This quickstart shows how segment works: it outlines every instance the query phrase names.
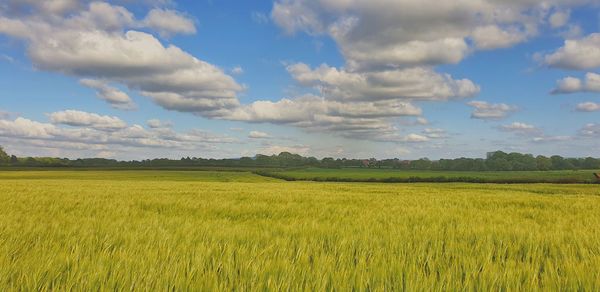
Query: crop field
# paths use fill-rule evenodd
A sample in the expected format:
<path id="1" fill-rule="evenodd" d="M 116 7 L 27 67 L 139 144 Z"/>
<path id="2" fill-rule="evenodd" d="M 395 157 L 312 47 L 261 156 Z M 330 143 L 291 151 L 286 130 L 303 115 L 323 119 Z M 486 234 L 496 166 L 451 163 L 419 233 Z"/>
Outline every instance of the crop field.
<path id="1" fill-rule="evenodd" d="M 422 181 L 441 182 L 452 181 L 504 183 L 528 183 L 532 182 L 553 183 L 595 183 L 597 180 L 592 173 L 600 171 L 587 170 L 531 171 L 483 171 L 479 172 L 471 171 L 429 171 L 382 169 L 347 168 L 337 169 L 313 168 L 306 168 L 305 169 L 274 171 L 263 171 L 264 174 L 288 180 L 336 181 L 364 181 L 399 182 Z"/>
<path id="2" fill-rule="evenodd" d="M 429 183 L 401 184 L 366 183 L 287 182 L 242 172 L 106 171 L 7 171 L 0 174 L 0 291 L 61 290 L 250 290 L 339 290 L 419 290 L 513 290 L 536 291 L 559 290 L 600 291 L 600 189 L 597 185 L 517 184 L 512 185 L 460 183 L 435 184 Z"/>

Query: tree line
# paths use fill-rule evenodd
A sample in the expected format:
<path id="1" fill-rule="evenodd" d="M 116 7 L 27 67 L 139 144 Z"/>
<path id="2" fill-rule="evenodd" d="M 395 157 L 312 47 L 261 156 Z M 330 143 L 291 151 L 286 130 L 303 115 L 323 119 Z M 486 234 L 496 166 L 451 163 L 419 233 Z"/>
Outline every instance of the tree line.
<path id="1" fill-rule="evenodd" d="M 18 167 L 110 167 L 117 168 L 204 167 L 255 167 L 278 168 L 304 167 L 341 168 L 384 168 L 412 170 L 479 171 L 531 171 L 595 169 L 600 169 L 600 159 L 591 157 L 581 158 L 566 158 L 556 155 L 548 157 L 547 156 L 516 153 L 506 153 L 502 151 L 488 152 L 485 158 L 465 158 L 432 160 L 425 158 L 414 160 L 388 159 L 378 160 L 373 158 L 369 159 L 326 158 L 320 159 L 285 152 L 275 155 L 257 155 L 253 157 L 244 157 L 232 159 L 209 159 L 193 157 L 186 157 L 179 159 L 168 159 L 164 158 L 143 160 L 121 161 L 113 159 L 95 158 L 76 159 L 43 157 L 19 157 L 7 154 L 0 146 L 0 165 Z"/>

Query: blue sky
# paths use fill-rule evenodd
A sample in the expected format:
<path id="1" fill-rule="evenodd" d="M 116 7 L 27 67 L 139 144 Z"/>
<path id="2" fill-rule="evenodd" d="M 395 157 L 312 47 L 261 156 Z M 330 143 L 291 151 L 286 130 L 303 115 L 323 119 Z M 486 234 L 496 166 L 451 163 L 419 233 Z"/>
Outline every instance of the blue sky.
<path id="1" fill-rule="evenodd" d="M 406 158 L 480 157 L 493 150 L 516 151 L 537 154 L 600 157 L 600 1 L 515 1 L 473 0 L 443 2 L 428 6 L 417 0 L 217 1 L 87 1 L 65 0 L 33 1 L 9 0 L 0 6 L 0 144 L 11 153 L 24 156 L 99 157 L 126 159 L 191 156 L 204 157 L 238 157 L 287 151 L 319 157 Z"/>

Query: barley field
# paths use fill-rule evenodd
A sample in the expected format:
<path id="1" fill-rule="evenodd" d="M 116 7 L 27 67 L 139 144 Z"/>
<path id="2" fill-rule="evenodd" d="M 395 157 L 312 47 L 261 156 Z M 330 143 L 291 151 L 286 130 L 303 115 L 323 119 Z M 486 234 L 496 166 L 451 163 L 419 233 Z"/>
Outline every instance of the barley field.
<path id="1" fill-rule="evenodd" d="M 97 291 L 229 290 L 244 291 L 271 290 L 311 290 L 322 291 L 373 290 L 447 291 L 466 290 L 513 290 L 536 291 L 561 290 L 598 291 L 600 286 L 600 188 L 596 185 L 512 185 L 451 183 L 443 184 L 410 184 L 287 182 L 238 172 L 108 171 L 2 171 L 0 177 L 0 291 L 90 290 Z"/>

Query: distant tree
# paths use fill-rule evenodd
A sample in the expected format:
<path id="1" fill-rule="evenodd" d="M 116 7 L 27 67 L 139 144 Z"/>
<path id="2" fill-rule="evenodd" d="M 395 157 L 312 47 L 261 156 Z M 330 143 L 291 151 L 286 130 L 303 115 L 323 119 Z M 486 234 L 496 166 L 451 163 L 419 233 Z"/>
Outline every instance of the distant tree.
<path id="1" fill-rule="evenodd" d="M 10 156 L 6 153 L 2 147 L 1 145 L 0 147 L 0 165 L 7 165 L 10 161 Z"/>
<path id="2" fill-rule="evenodd" d="M 544 171 L 551 170 L 552 168 L 552 160 L 549 158 L 545 156 L 540 155 L 536 157 L 536 160 L 537 170 Z"/>
<path id="3" fill-rule="evenodd" d="M 512 170 L 512 165 L 507 159 L 503 158 L 496 158 L 494 159 L 489 159 L 486 161 L 486 165 L 489 170 L 500 171 L 505 171 Z"/>
<path id="4" fill-rule="evenodd" d="M 420 170 L 430 170 L 431 168 L 431 161 L 427 158 L 421 158 L 421 159 L 414 161 L 410 164 L 411 169 Z"/>
<path id="5" fill-rule="evenodd" d="M 585 169 L 600 169 L 600 159 L 596 159 L 591 157 L 588 157 L 584 159 L 583 164 L 581 167 Z"/>
<path id="6" fill-rule="evenodd" d="M 574 169 L 574 167 L 572 163 L 568 160 L 566 160 L 562 157 L 558 155 L 555 155 L 551 157 L 552 165 L 552 169 L 557 170 L 563 170 Z"/>

